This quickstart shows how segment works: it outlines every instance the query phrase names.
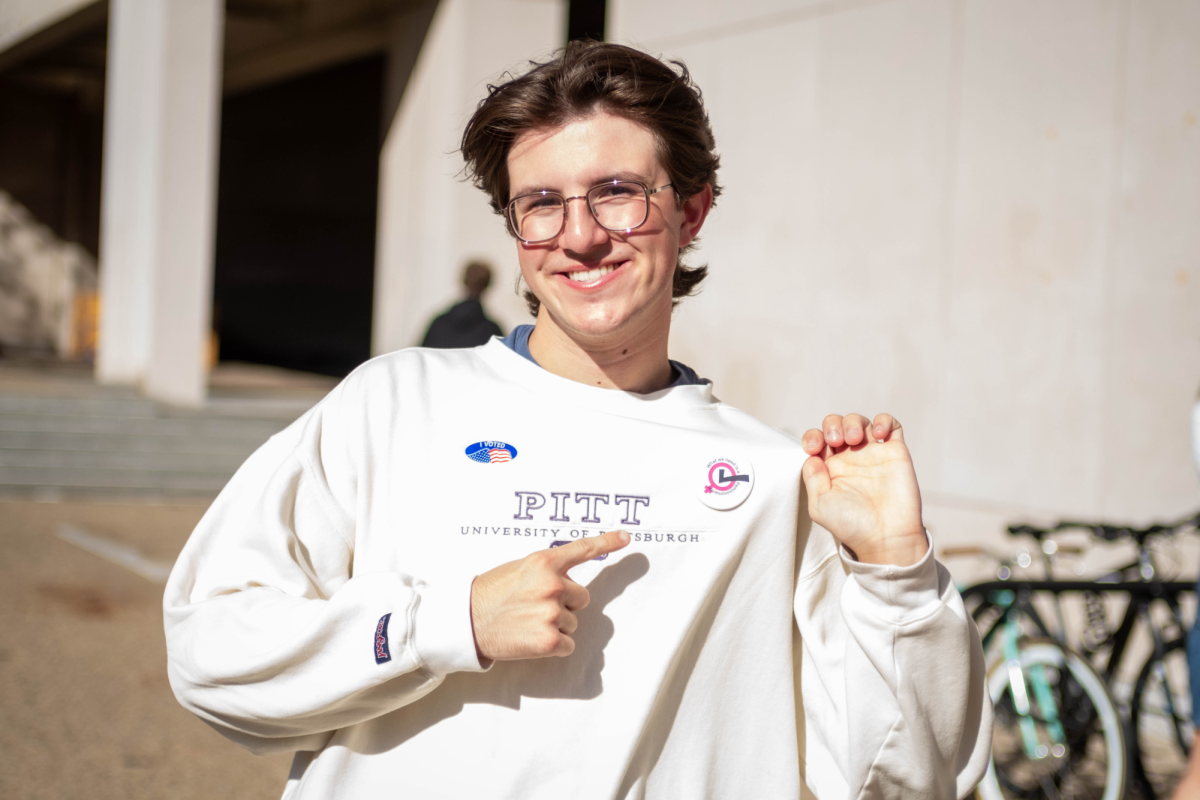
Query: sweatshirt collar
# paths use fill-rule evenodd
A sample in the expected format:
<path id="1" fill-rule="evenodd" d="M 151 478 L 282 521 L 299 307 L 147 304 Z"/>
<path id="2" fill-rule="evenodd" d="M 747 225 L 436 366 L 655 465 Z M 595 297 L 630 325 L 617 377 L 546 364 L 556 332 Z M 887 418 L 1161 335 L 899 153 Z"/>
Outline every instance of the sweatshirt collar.
<path id="1" fill-rule="evenodd" d="M 603 412 L 648 419 L 666 417 L 688 410 L 714 409 L 720 402 L 713 396 L 711 383 L 707 382 L 687 385 L 675 384 L 655 392 L 644 394 L 590 386 L 551 373 L 507 347 L 499 337 L 494 337 L 486 344 L 475 350 L 479 357 L 503 379 L 521 385 L 534 394 L 551 401 L 568 403 Z"/>

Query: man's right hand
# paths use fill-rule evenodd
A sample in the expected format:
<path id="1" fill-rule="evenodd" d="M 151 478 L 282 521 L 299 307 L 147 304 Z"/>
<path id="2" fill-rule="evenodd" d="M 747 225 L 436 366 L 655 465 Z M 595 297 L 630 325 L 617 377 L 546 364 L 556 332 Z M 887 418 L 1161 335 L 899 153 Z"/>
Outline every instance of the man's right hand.
<path id="1" fill-rule="evenodd" d="M 480 661 L 531 659 L 552 656 L 566 656 L 573 652 L 575 644 L 571 636 L 578 626 L 576 613 L 589 604 L 589 591 L 566 576 L 569 569 L 599 556 L 616 551 L 628 545 L 630 538 L 625 531 L 611 531 L 599 536 L 586 538 L 559 547 L 536 552 L 520 560 L 504 564 L 475 578 L 471 593 L 471 614 L 477 652 Z"/>

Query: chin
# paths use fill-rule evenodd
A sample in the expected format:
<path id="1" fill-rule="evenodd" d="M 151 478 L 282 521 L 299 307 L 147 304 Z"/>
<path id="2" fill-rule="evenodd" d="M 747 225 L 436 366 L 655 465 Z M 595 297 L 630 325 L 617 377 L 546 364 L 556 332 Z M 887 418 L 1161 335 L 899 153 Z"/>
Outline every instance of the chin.
<path id="1" fill-rule="evenodd" d="M 603 336 L 617 332 L 626 327 L 631 320 L 631 316 L 623 310 L 611 309 L 573 309 L 566 312 L 553 314 L 559 326 L 568 331 L 573 331 L 588 336 Z"/>

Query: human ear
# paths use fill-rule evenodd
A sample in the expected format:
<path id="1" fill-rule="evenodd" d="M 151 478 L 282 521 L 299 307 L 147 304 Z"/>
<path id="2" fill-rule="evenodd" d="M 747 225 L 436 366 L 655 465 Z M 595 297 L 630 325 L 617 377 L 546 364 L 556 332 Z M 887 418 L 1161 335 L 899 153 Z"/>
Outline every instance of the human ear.
<path id="1" fill-rule="evenodd" d="M 680 231 L 679 248 L 685 247 L 695 239 L 703 225 L 713 204 L 713 192 L 710 184 L 705 184 L 702 190 L 694 194 L 683 203 L 683 213 L 680 225 Z"/>

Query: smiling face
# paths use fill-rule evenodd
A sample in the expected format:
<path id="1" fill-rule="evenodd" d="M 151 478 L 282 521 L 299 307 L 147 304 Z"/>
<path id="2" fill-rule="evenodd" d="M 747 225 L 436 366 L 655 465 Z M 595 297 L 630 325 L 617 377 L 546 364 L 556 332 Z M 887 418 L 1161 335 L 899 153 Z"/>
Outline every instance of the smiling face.
<path id="1" fill-rule="evenodd" d="M 556 239 L 538 244 L 517 243 L 519 262 L 526 283 L 541 302 L 537 326 L 555 326 L 578 344 L 611 344 L 630 336 L 662 336 L 664 353 L 672 305 L 672 285 L 679 249 L 694 240 L 711 204 L 711 190 L 707 189 L 681 204 L 671 188 L 650 196 L 649 216 L 643 225 L 627 233 L 608 231 L 596 222 L 583 199 L 570 200 L 565 227 Z M 512 197 L 542 190 L 556 191 L 567 197 L 584 196 L 592 187 L 614 179 L 638 181 L 651 190 L 671 182 L 659 160 L 654 135 L 642 125 L 609 113 L 597 112 L 556 129 L 531 131 L 518 138 L 508 154 L 507 165 Z"/>

